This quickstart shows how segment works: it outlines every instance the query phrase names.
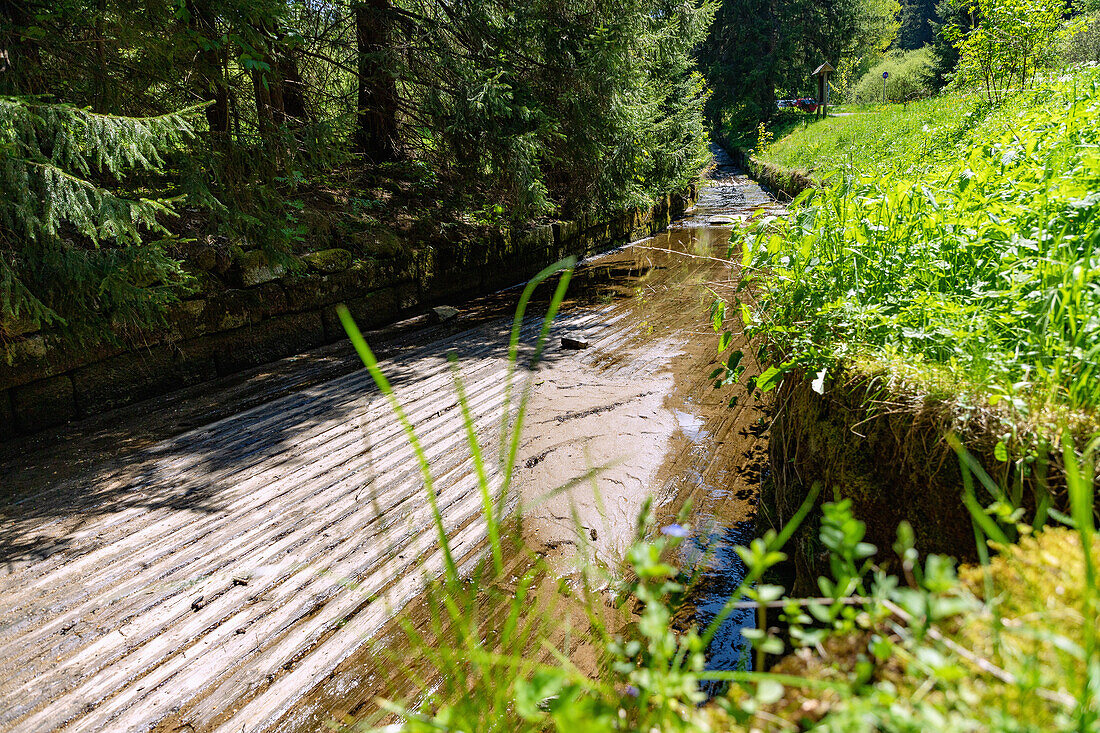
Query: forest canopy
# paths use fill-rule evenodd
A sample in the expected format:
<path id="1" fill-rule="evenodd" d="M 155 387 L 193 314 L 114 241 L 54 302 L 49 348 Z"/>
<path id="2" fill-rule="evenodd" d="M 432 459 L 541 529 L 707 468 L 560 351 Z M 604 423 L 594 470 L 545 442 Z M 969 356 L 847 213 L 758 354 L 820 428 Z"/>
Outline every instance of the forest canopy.
<path id="1" fill-rule="evenodd" d="M 471 227 L 500 228 L 644 205 L 692 180 L 707 161 L 709 131 L 733 141 L 776 115 L 776 97 L 812 94 L 811 70 L 826 60 L 834 66 L 833 91 L 854 98 L 864 76 L 888 62 L 913 71 L 894 85 L 917 97 L 953 79 L 1019 79 L 1050 58 L 1006 43 L 980 43 L 991 21 L 1015 21 L 998 10 L 1010 0 L 905 0 L 428 0 L 0 0 L 0 340 L 45 327 L 112 337 L 154 324 L 164 305 L 202 286 L 185 265 L 188 242 L 214 243 L 222 260 L 254 248 L 290 268 L 318 228 L 368 243 L 398 229 L 404 243 L 459 238 Z M 1060 35 L 1083 57 L 1098 57 L 1094 19 Z M 1012 7 L 1043 7 L 1044 26 L 1031 36 L 1046 37 L 1069 11 L 1060 0 L 1030 0 Z M 1021 60 L 992 74 L 987 64 L 1010 56 Z"/>
<path id="2" fill-rule="evenodd" d="M 0 167 L 5 177 L 0 213 L 0 337 L 16 335 L 34 324 L 114 330 L 148 324 L 160 305 L 187 290 L 188 278 L 179 268 L 179 243 L 209 237 L 261 247 L 274 258 L 301 247 L 310 234 L 302 213 L 319 188 L 369 226 L 383 224 L 398 200 L 435 197 L 430 212 L 408 214 L 497 226 L 645 204 L 693 179 L 706 159 L 705 85 L 691 54 L 707 33 L 715 8 L 708 0 L 534 0 L 375 0 L 324 2 L 313 0 L 3 0 L 0 4 Z M 375 193 L 391 181 L 389 200 Z"/>

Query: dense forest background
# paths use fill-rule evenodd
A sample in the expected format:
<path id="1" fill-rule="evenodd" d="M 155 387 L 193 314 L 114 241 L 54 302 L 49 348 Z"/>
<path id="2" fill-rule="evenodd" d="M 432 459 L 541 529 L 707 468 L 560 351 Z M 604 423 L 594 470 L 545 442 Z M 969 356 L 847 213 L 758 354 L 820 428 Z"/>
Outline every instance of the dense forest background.
<path id="1" fill-rule="evenodd" d="M 196 282 L 185 266 L 187 242 L 213 241 L 229 253 L 258 246 L 275 259 L 308 246 L 312 228 L 342 226 L 366 258 L 395 241 L 462 237 L 462 227 L 501 226 L 651 203 L 655 196 L 688 183 L 705 161 L 704 81 L 690 56 L 712 21 L 714 5 L 698 0 L 440 2 L 436 0 L 340 2 L 265 0 L 3 0 L 0 4 L 0 182 L 0 336 L 18 334 L 28 323 L 118 331 L 150 322 L 160 306 Z"/>
<path id="2" fill-rule="evenodd" d="M 812 88 L 809 72 L 825 60 L 837 67 L 833 89 L 842 100 L 879 64 L 894 63 L 918 76 L 917 94 L 951 81 L 958 41 L 975 23 L 979 5 L 960 0 L 735 0 L 336 0 L 0 0 L 0 341 L 46 326 L 99 338 L 154 324 L 165 304 L 203 285 L 187 254 L 195 242 L 215 249 L 220 262 L 257 248 L 290 268 L 321 228 L 355 242 L 355 256 L 380 257 L 396 242 L 454 241 L 473 228 L 499 228 L 643 205 L 693 179 L 707 159 L 707 135 L 714 130 L 749 132 L 776 114 L 776 96 L 805 96 Z"/>

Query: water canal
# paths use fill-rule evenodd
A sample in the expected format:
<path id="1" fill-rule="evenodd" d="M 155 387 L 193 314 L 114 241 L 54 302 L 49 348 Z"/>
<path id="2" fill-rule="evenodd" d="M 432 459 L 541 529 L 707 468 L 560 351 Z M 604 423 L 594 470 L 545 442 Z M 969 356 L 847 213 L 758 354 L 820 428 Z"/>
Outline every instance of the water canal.
<path id="1" fill-rule="evenodd" d="M 411 674 L 378 661 L 373 641 L 386 638 L 397 614 L 414 614 L 427 577 L 442 565 L 415 461 L 395 418 L 350 354 L 329 351 L 272 366 L 250 383 L 210 387 L 169 408 L 146 405 L 111 424 L 6 447 L 0 461 L 6 480 L 0 503 L 4 571 L 0 576 L 0 700 L 0 730 L 317 730 L 333 719 L 359 715 L 380 691 L 397 698 L 414 693 Z M 767 406 L 714 388 L 709 377 L 718 356 L 707 308 L 716 293 L 733 286 L 726 258 L 730 224 L 777 205 L 720 153 L 695 208 L 666 232 L 582 264 L 533 383 L 515 485 L 525 506 L 524 541 L 566 578 L 575 570 L 580 542 L 608 566 L 620 564 L 643 505 L 652 496 L 659 523 L 671 523 L 686 501 L 693 506 L 681 562 L 698 566 L 703 579 L 688 604 L 692 619 L 706 624 L 740 578 L 733 546 L 751 537 L 757 492 L 766 460 Z M 458 554 L 474 555 L 485 543 L 476 478 L 470 462 L 448 354 L 456 354 L 480 433 L 492 437 L 504 408 L 507 335 L 518 290 L 510 290 L 461 306 L 461 319 L 377 339 L 385 369 L 427 448 L 448 535 Z M 728 669 L 746 661 L 738 628 L 748 617 L 733 617 L 710 649 L 711 666 Z M 596 479 L 550 501 L 535 501 L 595 467 Z M 582 337 L 588 349 L 563 349 L 560 336 Z M 538 324 L 533 317 L 524 334 L 530 340 Z"/>

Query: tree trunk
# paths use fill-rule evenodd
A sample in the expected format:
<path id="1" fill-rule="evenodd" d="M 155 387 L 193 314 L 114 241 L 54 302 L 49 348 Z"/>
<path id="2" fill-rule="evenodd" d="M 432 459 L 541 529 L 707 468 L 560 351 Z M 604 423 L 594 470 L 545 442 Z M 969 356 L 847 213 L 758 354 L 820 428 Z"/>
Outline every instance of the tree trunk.
<path id="1" fill-rule="evenodd" d="M 781 23 L 778 4 L 777 0 L 769 0 L 766 6 L 768 34 L 764 52 L 767 60 L 764 73 L 765 81 L 760 100 L 762 116 L 766 119 L 772 118 L 776 113 L 776 93 L 775 95 L 777 58 L 780 42 Z"/>
<path id="2" fill-rule="evenodd" d="M 269 141 L 276 126 L 273 98 L 279 98 L 271 93 L 277 88 L 277 82 L 270 78 L 266 78 L 264 73 L 253 69 L 251 76 L 253 87 L 253 94 L 261 139 L 265 142 Z M 281 109 L 279 115 L 281 119 Z"/>
<path id="3" fill-rule="evenodd" d="M 94 27 L 95 65 L 94 70 L 93 108 L 96 112 L 105 113 L 110 109 L 107 101 L 108 75 L 106 57 L 106 43 L 104 27 L 104 21 L 106 13 L 106 0 L 97 0 Z"/>
<path id="4" fill-rule="evenodd" d="M 398 102 L 391 36 L 390 0 L 366 0 L 353 6 L 358 52 L 358 105 L 355 147 L 370 161 L 376 163 L 391 161 L 397 158 L 397 136 L 396 115 Z"/>
<path id="5" fill-rule="evenodd" d="M 292 48 L 287 47 L 280 37 L 280 41 L 276 47 L 276 59 L 275 70 L 280 80 L 281 106 L 282 122 L 288 122 L 299 125 L 305 124 L 311 121 L 305 94 L 306 86 L 300 75 L 297 59 Z"/>
<path id="6" fill-rule="evenodd" d="M 304 93 L 304 86 L 292 48 L 287 44 L 285 35 L 274 22 L 265 22 L 256 28 L 258 35 L 264 39 L 265 60 L 271 68 L 267 73 L 256 70 L 251 73 L 255 101 L 261 136 L 265 144 L 273 149 L 278 148 L 281 141 L 275 139 L 281 128 L 289 128 L 293 131 L 310 120 Z M 279 150 L 281 157 L 285 150 Z"/>
<path id="7" fill-rule="evenodd" d="M 229 127 L 229 114 L 228 91 L 222 70 L 221 52 L 213 43 L 221 36 L 217 31 L 216 17 L 209 6 L 201 0 L 188 0 L 187 9 L 190 16 L 188 24 L 193 34 L 204 39 L 205 43 L 196 43 L 198 50 L 198 76 L 200 87 L 199 94 L 203 100 L 210 103 L 205 109 L 212 144 L 216 147 L 223 146 L 228 135 Z"/>

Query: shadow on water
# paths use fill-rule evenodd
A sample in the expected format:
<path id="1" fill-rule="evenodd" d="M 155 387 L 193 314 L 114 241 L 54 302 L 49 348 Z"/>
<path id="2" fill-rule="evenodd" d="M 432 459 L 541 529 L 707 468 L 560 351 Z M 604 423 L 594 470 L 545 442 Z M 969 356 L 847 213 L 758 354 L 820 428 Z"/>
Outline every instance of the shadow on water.
<path id="1" fill-rule="evenodd" d="M 696 516 L 694 531 L 680 547 L 680 567 L 696 578 L 690 587 L 681 610 L 690 614 L 690 622 L 695 624 L 702 630 L 708 627 L 743 581 L 747 570 L 734 548 L 748 544 L 755 536 L 755 523 L 749 520 L 730 525 L 718 517 Z M 751 642 L 741 634 L 743 628 L 756 626 L 756 612 L 752 609 L 737 609 L 723 621 L 706 650 L 706 670 L 752 670 Z M 705 685 L 704 690 L 710 697 L 723 692 L 725 683 L 711 683 Z"/>

